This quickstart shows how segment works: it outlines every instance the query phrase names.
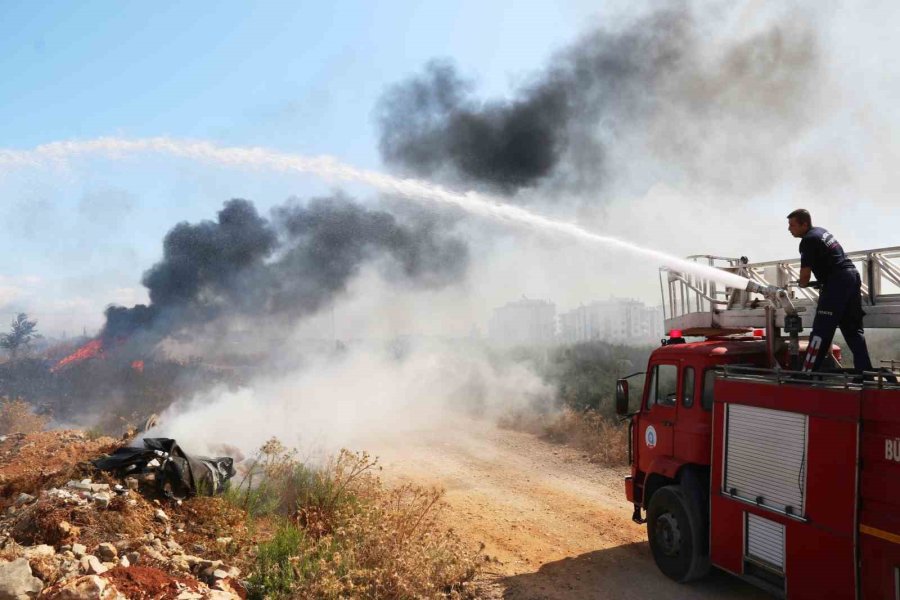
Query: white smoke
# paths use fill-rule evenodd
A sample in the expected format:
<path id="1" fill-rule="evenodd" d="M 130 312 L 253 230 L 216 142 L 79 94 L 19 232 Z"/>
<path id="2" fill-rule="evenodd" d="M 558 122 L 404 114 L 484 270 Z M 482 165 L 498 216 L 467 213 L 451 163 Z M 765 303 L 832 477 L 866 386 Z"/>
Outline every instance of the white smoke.
<path id="1" fill-rule="evenodd" d="M 179 440 L 189 453 L 216 454 L 224 443 L 237 448 L 246 456 L 252 456 L 266 440 L 274 436 L 290 447 L 297 448 L 305 458 L 325 457 L 343 447 L 361 449 L 366 440 L 380 436 L 400 436 L 425 428 L 445 427 L 477 417 L 492 419 L 538 401 L 547 404 L 552 391 L 532 372 L 521 365 L 493 360 L 476 344 L 424 343 L 420 341 L 396 347 L 357 344 L 333 355 L 311 357 L 304 367 L 280 376 L 267 376 L 235 390 L 216 389 L 176 403 L 160 416 L 160 425 L 145 435 L 164 436 Z"/>

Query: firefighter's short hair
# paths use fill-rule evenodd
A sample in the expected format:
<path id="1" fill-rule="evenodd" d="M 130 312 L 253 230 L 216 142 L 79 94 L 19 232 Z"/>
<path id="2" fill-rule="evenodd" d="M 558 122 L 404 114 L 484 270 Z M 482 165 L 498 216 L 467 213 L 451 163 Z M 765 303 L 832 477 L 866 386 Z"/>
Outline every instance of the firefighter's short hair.
<path id="1" fill-rule="evenodd" d="M 786 217 L 789 219 L 794 218 L 799 224 L 804 225 L 811 225 L 812 223 L 810 214 L 808 210 L 800 208 L 793 211 Z"/>

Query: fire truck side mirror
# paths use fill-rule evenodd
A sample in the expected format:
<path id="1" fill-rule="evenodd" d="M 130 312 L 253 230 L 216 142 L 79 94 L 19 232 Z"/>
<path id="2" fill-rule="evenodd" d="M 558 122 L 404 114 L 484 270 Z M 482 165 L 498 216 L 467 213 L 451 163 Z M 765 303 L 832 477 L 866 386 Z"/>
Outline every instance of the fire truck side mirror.
<path id="1" fill-rule="evenodd" d="M 616 405 L 616 413 L 620 416 L 627 416 L 629 409 L 629 401 L 628 397 L 629 389 L 629 385 L 627 379 L 618 379 L 616 383 L 616 391 L 615 395 Z"/>

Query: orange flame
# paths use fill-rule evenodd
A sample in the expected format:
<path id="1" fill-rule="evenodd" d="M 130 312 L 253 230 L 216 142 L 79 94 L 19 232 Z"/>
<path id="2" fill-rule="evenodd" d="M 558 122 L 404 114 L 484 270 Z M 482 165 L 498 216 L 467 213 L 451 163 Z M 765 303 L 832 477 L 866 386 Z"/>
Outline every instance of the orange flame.
<path id="1" fill-rule="evenodd" d="M 143 373 L 144 369 L 144 361 L 142 360 L 134 360 L 131 364 L 131 368 L 135 371 L 139 373 Z"/>
<path id="2" fill-rule="evenodd" d="M 54 366 L 49 371 L 56 372 L 69 365 L 84 360 L 100 356 L 104 350 L 102 340 L 98 338 L 90 341 L 76 350 L 76 351 L 62 359 Z"/>

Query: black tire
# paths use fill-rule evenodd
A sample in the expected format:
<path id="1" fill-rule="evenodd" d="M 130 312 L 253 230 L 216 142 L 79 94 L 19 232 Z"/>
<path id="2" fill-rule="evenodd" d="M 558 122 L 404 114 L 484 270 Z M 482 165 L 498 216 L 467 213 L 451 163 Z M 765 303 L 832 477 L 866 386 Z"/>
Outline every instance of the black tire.
<path id="1" fill-rule="evenodd" d="M 660 488 L 653 494 L 648 511 L 647 525 L 648 539 L 656 564 L 664 574 L 675 581 L 683 583 L 701 578 L 709 571 L 710 564 L 709 557 L 702 554 L 703 540 L 706 530 L 699 511 L 688 498 L 680 486 L 672 485 Z"/>

